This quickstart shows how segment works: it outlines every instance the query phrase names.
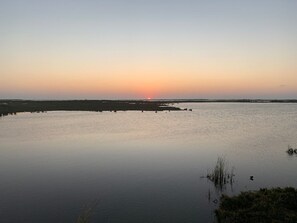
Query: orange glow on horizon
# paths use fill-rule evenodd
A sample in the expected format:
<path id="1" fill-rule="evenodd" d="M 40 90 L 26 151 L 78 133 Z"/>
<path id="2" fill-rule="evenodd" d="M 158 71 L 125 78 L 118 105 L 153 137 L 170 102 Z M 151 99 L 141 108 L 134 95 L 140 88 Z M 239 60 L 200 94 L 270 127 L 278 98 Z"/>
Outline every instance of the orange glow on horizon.
<path id="1" fill-rule="evenodd" d="M 45 67 L 37 67 L 30 73 L 24 71 L 21 66 L 17 66 L 9 71 L 18 74 L 4 77 L 1 81 L 6 84 L 0 87 L 3 91 L 13 89 L 19 92 L 27 92 L 32 94 L 69 95 L 81 95 L 99 97 L 109 96 L 119 98 L 124 97 L 139 98 L 145 98 L 188 97 L 201 97 L 227 95 L 237 95 L 250 94 L 254 92 L 261 94 L 271 93 L 276 94 L 286 92 L 295 92 L 297 87 L 297 77 L 295 74 L 295 69 L 291 70 L 272 67 L 270 68 L 249 68 L 237 66 L 223 65 L 213 66 L 208 65 L 186 66 L 190 64 L 177 63 L 173 64 L 164 63 L 163 66 L 154 63 L 142 66 L 130 64 L 120 65 L 115 68 L 109 66 L 100 68 L 94 65 L 85 70 L 83 66 L 76 70 L 77 67 L 62 70 L 59 68 L 53 69 L 48 69 Z M 19 75 L 30 76 L 33 78 L 18 78 Z M 283 69 L 287 75 L 282 74 Z M 280 83 L 283 83 L 282 87 L 280 87 Z"/>
<path id="2" fill-rule="evenodd" d="M 268 83 L 267 78 L 256 79 L 254 75 L 249 78 L 248 74 L 243 77 L 237 77 L 231 74 L 227 75 L 199 75 L 199 71 L 197 74 L 186 74 L 182 76 L 168 75 L 162 75 L 158 72 L 144 78 L 140 75 L 130 74 L 111 76 L 89 75 L 86 77 L 79 75 L 72 76 L 68 75 L 62 78 L 58 76 L 48 76 L 41 78 L 17 80 L 11 80 L 1 89 L 16 89 L 19 91 L 30 92 L 53 93 L 57 92 L 61 94 L 88 95 L 118 95 L 119 99 L 123 95 L 131 95 L 131 97 L 144 98 L 150 100 L 153 98 L 161 98 L 166 96 L 175 95 L 200 95 L 241 94 L 241 93 L 254 92 L 263 93 L 267 92 L 278 93 L 286 90 L 293 91 L 297 87 L 293 84 L 289 86 L 280 88 L 279 83 L 279 79 L 270 79 Z M 265 77 L 263 74 L 258 76 Z M 295 83 L 292 79 L 292 83 Z"/>

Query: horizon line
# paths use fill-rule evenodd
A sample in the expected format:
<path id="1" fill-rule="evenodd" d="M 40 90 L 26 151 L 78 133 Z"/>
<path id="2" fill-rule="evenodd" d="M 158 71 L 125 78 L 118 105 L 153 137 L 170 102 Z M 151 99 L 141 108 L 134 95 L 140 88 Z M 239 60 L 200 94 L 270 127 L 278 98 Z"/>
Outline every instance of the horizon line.
<path id="1" fill-rule="evenodd" d="M 207 98 L 185 98 L 181 99 L 175 98 L 151 98 L 131 99 L 86 99 L 88 98 L 82 99 L 31 99 L 11 98 L 12 99 L 6 98 L 0 98 L 0 101 L 199 101 L 249 101 L 297 101 L 297 98 L 285 98 L 281 99 L 275 98 L 217 98 L 213 99 Z"/>

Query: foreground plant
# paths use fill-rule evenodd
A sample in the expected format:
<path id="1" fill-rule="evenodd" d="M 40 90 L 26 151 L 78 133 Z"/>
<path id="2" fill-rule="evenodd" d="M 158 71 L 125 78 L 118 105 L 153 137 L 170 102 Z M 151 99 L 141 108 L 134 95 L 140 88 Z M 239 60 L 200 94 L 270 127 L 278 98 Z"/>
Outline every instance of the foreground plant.
<path id="1" fill-rule="evenodd" d="M 261 189 L 259 191 L 241 192 L 238 196 L 230 197 L 222 194 L 220 206 L 215 212 L 219 223 L 272 223 L 270 222 L 278 223 L 285 222 L 290 223 L 297 222 L 297 189 L 290 187 L 285 188 Z"/>
<path id="2" fill-rule="evenodd" d="M 231 169 L 231 172 L 228 168 L 228 164 L 224 157 L 218 157 L 217 162 L 214 169 L 213 169 L 211 173 L 207 174 L 207 178 L 214 183 L 216 187 L 222 188 L 225 184 L 229 183 L 232 184 L 233 182 L 234 172 L 234 168 Z"/>
<path id="3" fill-rule="evenodd" d="M 79 216 L 76 222 L 77 223 L 90 223 L 92 215 L 98 203 L 99 202 L 95 201 L 94 202 L 89 204 L 85 206 L 82 212 Z"/>

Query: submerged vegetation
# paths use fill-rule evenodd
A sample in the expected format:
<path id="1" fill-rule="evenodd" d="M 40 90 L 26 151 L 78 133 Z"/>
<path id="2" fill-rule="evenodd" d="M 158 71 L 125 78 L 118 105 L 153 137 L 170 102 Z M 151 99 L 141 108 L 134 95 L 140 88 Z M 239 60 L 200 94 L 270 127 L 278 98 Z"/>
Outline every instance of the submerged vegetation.
<path id="1" fill-rule="evenodd" d="M 217 162 L 214 168 L 211 172 L 207 174 L 207 178 L 214 183 L 215 186 L 221 189 L 223 188 L 223 186 L 229 183 L 232 185 L 234 180 L 234 169 L 233 167 L 230 171 L 229 169 L 227 161 L 222 157 L 218 157 Z"/>
<path id="2" fill-rule="evenodd" d="M 297 190 L 291 187 L 283 188 L 263 189 L 256 191 L 242 192 L 237 196 L 231 197 L 224 195 L 221 198 L 221 202 L 219 208 L 215 212 L 219 223 L 269 223 L 273 222 L 278 223 L 285 222 L 290 223 L 297 222 Z"/>

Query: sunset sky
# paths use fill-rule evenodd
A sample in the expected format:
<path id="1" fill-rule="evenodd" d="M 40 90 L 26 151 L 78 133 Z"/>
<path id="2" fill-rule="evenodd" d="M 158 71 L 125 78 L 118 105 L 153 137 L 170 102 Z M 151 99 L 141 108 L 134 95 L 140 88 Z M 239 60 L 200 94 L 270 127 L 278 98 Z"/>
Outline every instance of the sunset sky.
<path id="1" fill-rule="evenodd" d="M 291 0 L 114 0 L 0 0 L 0 98 L 49 99 L 105 99 L 182 98 L 297 98 L 297 1 Z"/>

